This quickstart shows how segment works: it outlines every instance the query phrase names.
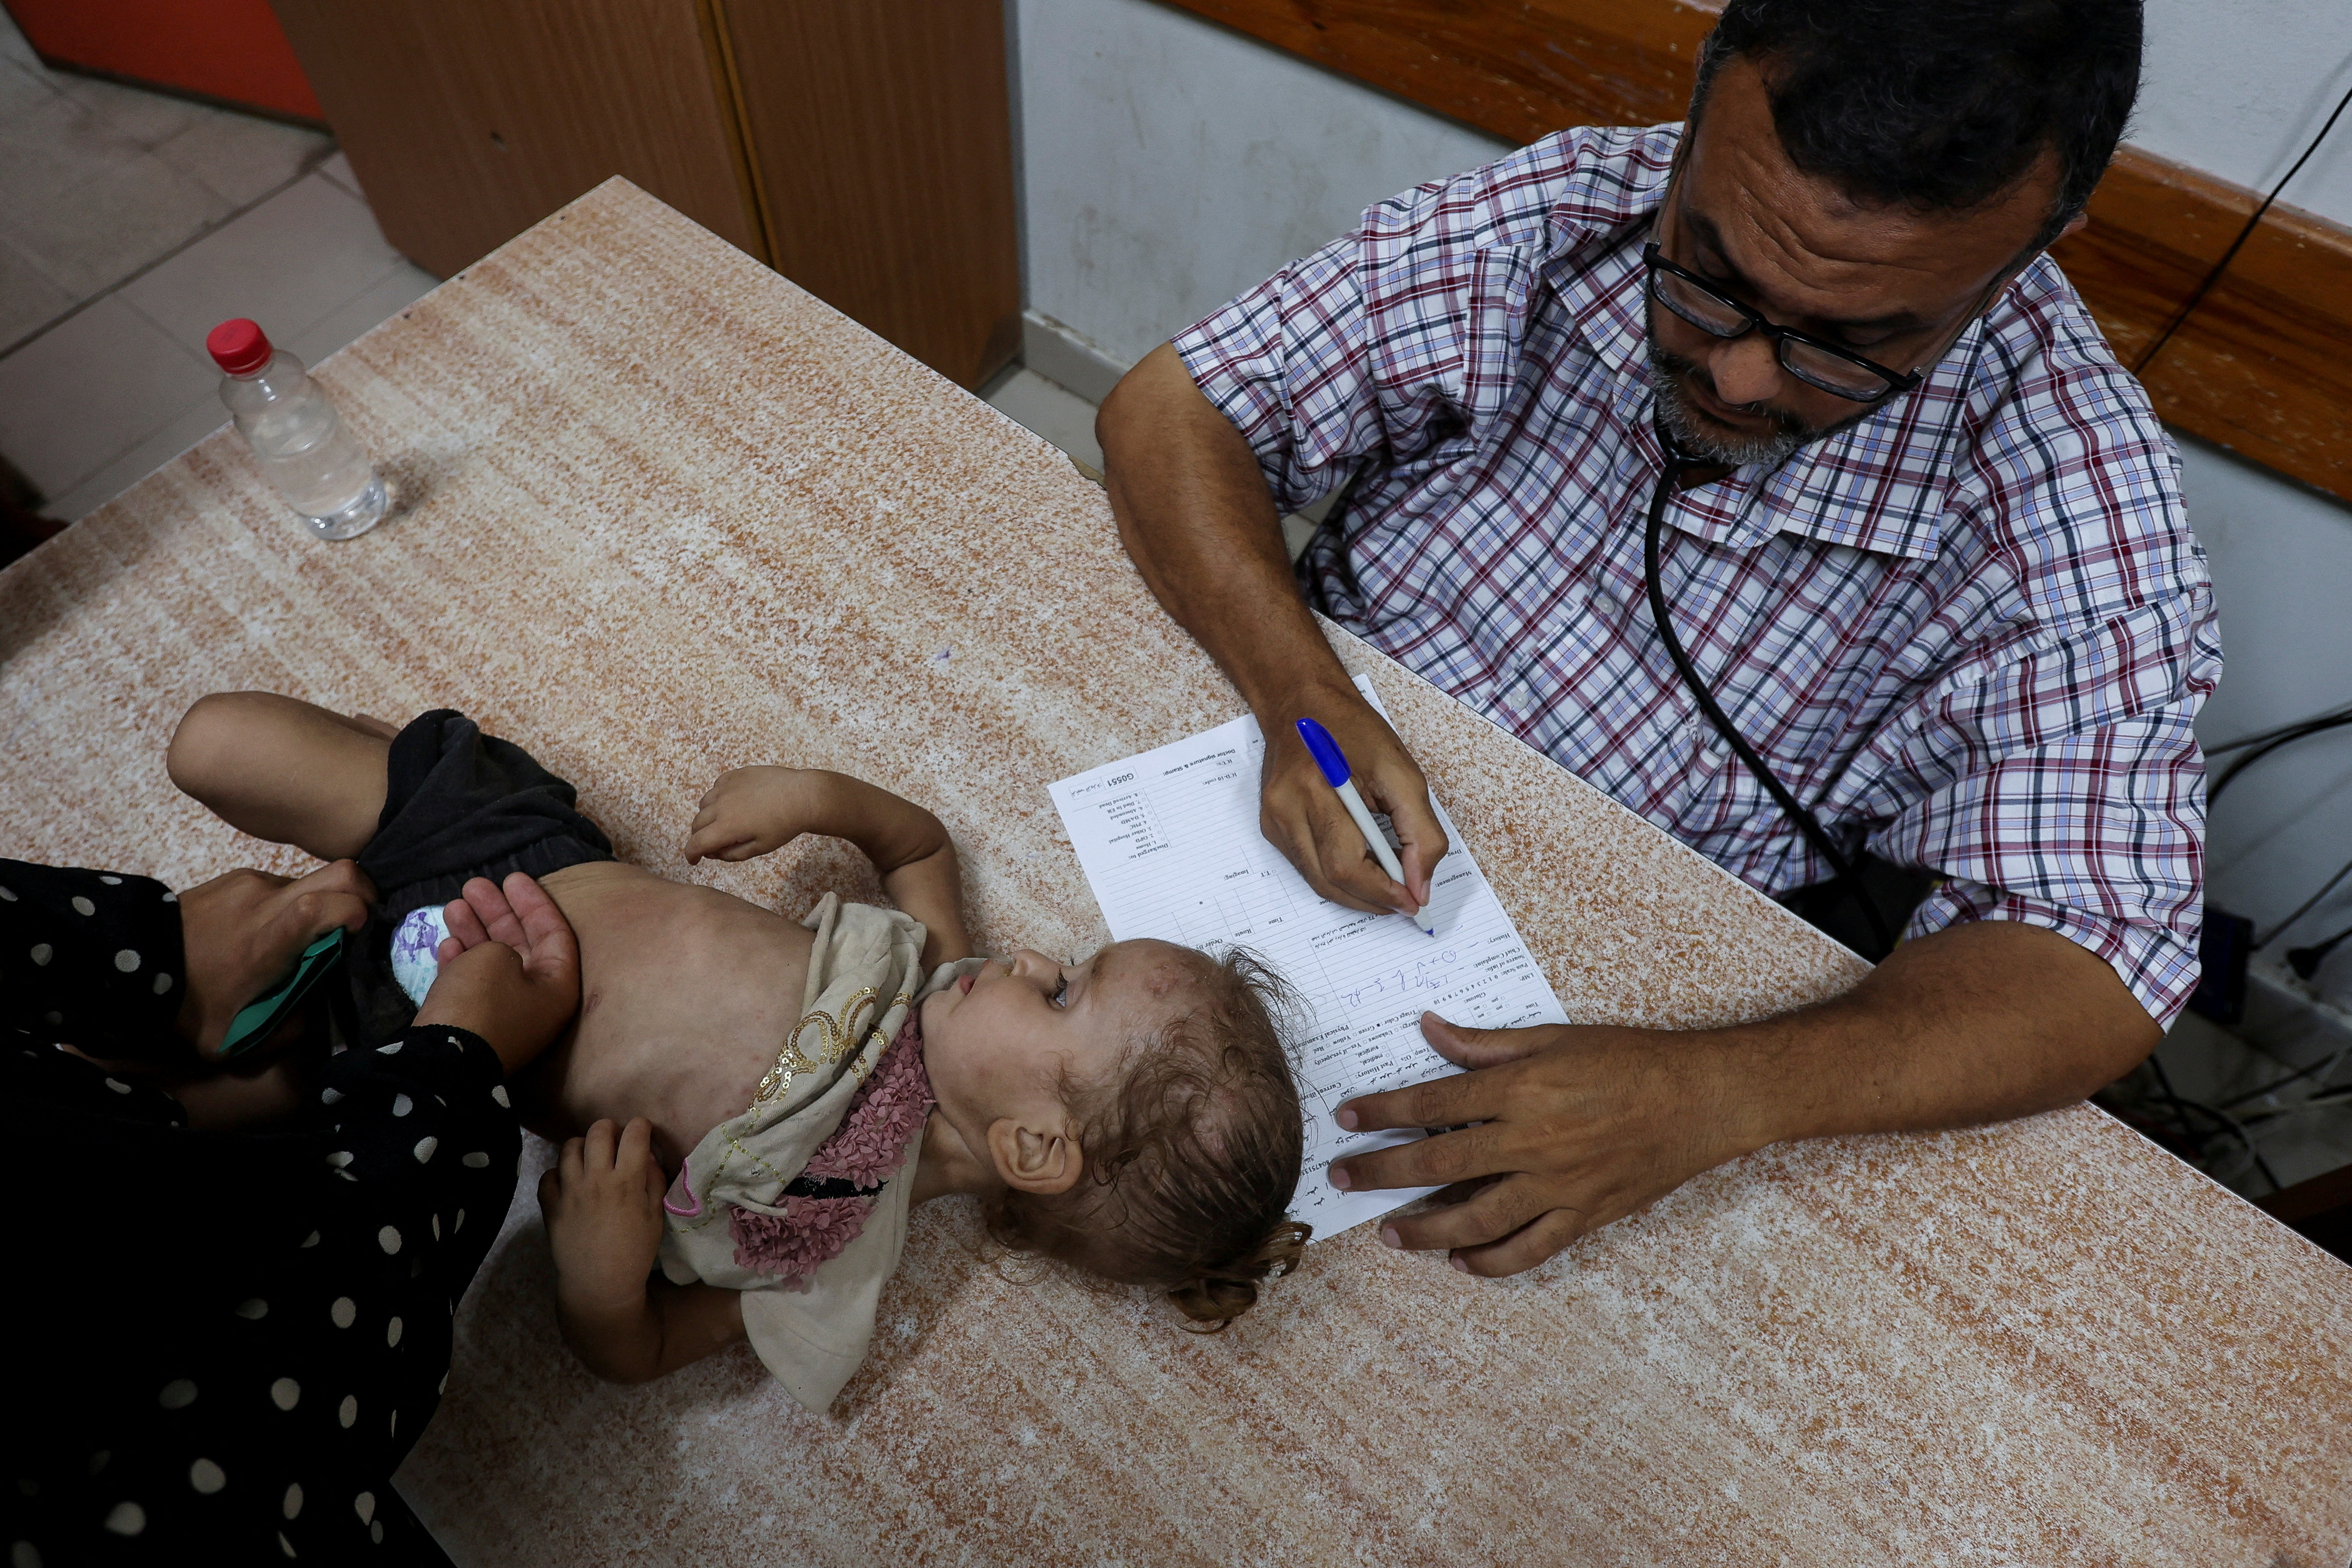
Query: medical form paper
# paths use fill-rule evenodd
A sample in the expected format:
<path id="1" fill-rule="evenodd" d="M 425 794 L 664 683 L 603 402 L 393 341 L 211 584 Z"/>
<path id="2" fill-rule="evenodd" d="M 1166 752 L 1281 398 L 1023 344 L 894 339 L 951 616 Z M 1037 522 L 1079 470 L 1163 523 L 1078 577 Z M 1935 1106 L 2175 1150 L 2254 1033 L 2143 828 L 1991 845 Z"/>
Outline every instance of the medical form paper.
<path id="1" fill-rule="evenodd" d="M 1422 1037 L 1418 1019 L 1424 1009 L 1467 1026 L 1494 1027 L 1566 1022 L 1560 1005 L 1440 803 L 1436 808 L 1452 847 L 1432 880 L 1433 938 L 1399 915 L 1369 916 L 1321 900 L 1259 831 L 1259 786 L 1265 743 L 1255 719 L 1247 715 L 1206 732 L 1056 783 L 1049 788 L 1115 941 L 1156 938 L 1193 947 L 1247 946 L 1286 978 L 1312 1016 L 1294 1043 L 1305 1114 L 1305 1169 L 1290 1217 L 1311 1225 L 1318 1241 L 1393 1210 L 1433 1189 L 1345 1193 L 1330 1185 L 1326 1170 L 1334 1159 L 1419 1138 L 1419 1132 L 1348 1133 L 1337 1127 L 1331 1112 L 1346 1100 L 1454 1071 Z M 1357 686 L 1379 708 L 1370 684 L 1359 677 Z"/>

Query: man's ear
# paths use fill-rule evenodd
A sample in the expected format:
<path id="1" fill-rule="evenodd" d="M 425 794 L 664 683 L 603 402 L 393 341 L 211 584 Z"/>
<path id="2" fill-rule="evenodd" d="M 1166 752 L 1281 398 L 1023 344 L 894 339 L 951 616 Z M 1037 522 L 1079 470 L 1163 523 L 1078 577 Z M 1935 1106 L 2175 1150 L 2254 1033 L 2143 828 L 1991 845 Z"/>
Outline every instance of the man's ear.
<path id="1" fill-rule="evenodd" d="M 2075 234 L 2086 226 L 2089 221 L 2087 211 L 2078 211 L 2062 229 L 2056 240 L 2062 240 Z"/>
<path id="2" fill-rule="evenodd" d="M 1070 1190 L 1082 1173 L 1083 1159 L 1075 1128 L 1057 1118 L 1049 1127 L 1030 1127 L 1009 1118 L 997 1120 L 989 1129 L 985 1139 L 998 1178 L 1009 1188 L 1040 1196 L 1055 1196 Z"/>

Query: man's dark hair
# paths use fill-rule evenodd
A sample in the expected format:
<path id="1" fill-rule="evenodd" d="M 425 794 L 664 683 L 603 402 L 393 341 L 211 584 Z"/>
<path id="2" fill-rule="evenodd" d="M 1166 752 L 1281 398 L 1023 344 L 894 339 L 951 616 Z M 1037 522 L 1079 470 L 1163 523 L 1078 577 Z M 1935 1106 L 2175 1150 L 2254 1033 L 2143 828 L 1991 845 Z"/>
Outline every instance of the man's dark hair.
<path id="1" fill-rule="evenodd" d="M 2062 176 L 2052 213 L 2031 248 L 2046 247 L 2085 205 L 2122 136 L 2138 86 L 2142 42 L 2141 0 L 1729 0 L 1701 51 L 1689 120 L 1695 131 L 1714 77 L 1727 61 L 1745 57 L 1762 67 L 1779 139 L 1799 170 L 1840 183 L 1855 198 L 1932 210 L 1966 210 L 2000 195 L 2027 174 L 2046 147 L 2055 152 Z"/>

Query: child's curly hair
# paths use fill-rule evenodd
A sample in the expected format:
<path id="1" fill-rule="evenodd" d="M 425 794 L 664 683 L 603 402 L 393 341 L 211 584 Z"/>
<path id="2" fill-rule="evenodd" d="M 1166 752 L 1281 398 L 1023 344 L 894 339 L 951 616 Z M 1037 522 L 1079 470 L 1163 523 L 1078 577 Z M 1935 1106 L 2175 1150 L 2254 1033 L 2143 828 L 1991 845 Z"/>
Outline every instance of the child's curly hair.
<path id="1" fill-rule="evenodd" d="M 1279 1023 L 1295 1006 L 1286 984 L 1248 950 L 1232 949 L 1220 955 L 1201 954 L 1195 1004 L 1160 1032 L 1130 1050 L 1113 1083 L 1064 1085 L 1065 1097 L 1083 1122 L 1084 1176 L 1071 1191 L 1050 1198 L 1009 1192 L 990 1205 L 989 1229 L 1005 1246 L 1045 1255 L 1123 1283 L 1161 1286 L 1197 1331 L 1217 1332 L 1255 1302 L 1260 1280 L 1289 1273 L 1299 1262 L 1311 1227 L 1285 1219 L 1300 1173 L 1305 1143 L 1301 1104 Z"/>

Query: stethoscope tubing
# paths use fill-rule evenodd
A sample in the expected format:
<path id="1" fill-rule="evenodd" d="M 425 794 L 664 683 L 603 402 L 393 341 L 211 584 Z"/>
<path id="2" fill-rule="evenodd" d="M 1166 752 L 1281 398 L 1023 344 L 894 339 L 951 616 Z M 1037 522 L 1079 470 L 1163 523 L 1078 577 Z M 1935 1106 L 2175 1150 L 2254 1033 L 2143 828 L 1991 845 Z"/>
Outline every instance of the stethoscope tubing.
<path id="1" fill-rule="evenodd" d="M 1859 879 L 1853 863 L 1842 853 L 1813 813 L 1801 804 L 1736 729 L 1699 674 L 1673 627 L 1662 587 L 1661 552 L 1666 506 L 1682 474 L 1700 463 L 1684 453 L 1664 429 L 1657 431 L 1666 458 L 1650 502 L 1644 537 L 1644 574 L 1646 594 L 1654 626 L 1680 677 L 1712 726 L 1832 871 L 1839 885 L 1860 905 L 1881 958 L 1895 944 L 1885 916 Z"/>

